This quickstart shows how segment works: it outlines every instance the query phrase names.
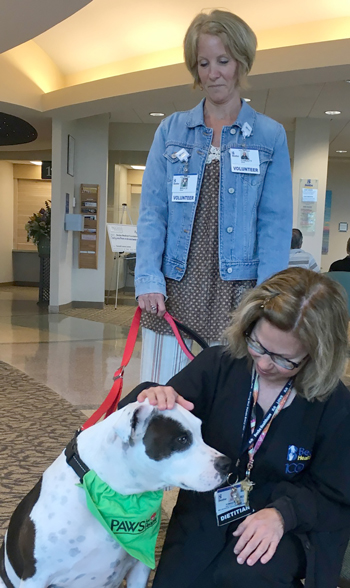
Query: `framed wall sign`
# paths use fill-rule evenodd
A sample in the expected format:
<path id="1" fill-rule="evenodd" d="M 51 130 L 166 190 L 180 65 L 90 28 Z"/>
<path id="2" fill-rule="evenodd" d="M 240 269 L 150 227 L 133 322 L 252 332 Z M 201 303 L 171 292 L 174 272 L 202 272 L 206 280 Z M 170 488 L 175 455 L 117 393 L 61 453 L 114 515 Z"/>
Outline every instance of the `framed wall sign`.
<path id="1" fill-rule="evenodd" d="M 50 180 L 52 179 L 52 162 L 50 161 L 42 161 L 41 174 L 41 179 L 45 179 Z"/>
<path id="2" fill-rule="evenodd" d="M 75 140 L 73 136 L 69 135 L 68 136 L 67 159 L 67 174 L 71 176 L 74 176 L 74 158 L 75 144 Z"/>
<path id="3" fill-rule="evenodd" d="M 340 222 L 339 225 L 339 232 L 347 232 L 348 228 L 348 223 L 346 222 Z"/>
<path id="4" fill-rule="evenodd" d="M 318 179 L 300 179 L 299 186 L 299 222 L 298 224 L 303 234 L 311 236 L 315 234 L 316 220 L 316 214 L 318 195 Z"/>

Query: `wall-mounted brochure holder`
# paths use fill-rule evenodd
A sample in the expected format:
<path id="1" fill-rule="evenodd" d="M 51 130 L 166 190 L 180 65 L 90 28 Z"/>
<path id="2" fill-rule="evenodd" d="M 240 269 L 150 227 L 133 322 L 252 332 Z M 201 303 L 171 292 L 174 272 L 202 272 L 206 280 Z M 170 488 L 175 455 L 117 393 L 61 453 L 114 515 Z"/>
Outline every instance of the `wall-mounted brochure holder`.
<path id="1" fill-rule="evenodd" d="M 81 184 L 80 193 L 80 202 L 81 214 L 83 218 L 83 229 L 80 235 L 79 250 L 79 268 L 92 269 L 97 269 L 98 261 L 98 232 L 99 198 L 99 185 L 87 184 Z"/>

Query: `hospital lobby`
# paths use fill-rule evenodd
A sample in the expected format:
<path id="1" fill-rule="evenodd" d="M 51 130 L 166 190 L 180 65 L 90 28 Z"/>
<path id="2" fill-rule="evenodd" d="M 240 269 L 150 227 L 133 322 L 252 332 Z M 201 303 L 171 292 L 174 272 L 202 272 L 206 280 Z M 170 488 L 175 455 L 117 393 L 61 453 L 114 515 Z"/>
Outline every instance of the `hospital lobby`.
<path id="1" fill-rule="evenodd" d="M 0 236 L 0 360 L 2 408 L 0 423 L 1 471 L 0 494 L 3 498 L 0 513 L 1 535 L 16 504 L 63 448 L 80 425 L 99 407 L 113 385 L 113 375 L 120 365 L 136 303 L 134 289 L 135 252 L 113 251 L 112 226 L 137 225 L 143 174 L 155 131 L 162 120 L 174 112 L 192 109 L 203 97 L 184 64 L 182 42 L 189 23 L 198 12 L 209 8 L 198 0 L 165 3 L 137 0 L 121 3 L 110 0 L 40 0 L 32 1 L 12 0 L 11 4 L 0 1 L 0 71 L 3 77 L 0 92 L 0 195 L 3 221 Z M 350 230 L 350 1 L 313 0 L 303 1 L 255 0 L 240 6 L 231 1 L 224 7 L 247 21 L 258 37 L 257 56 L 241 97 L 255 109 L 281 123 L 286 131 L 293 179 L 293 226 L 303 229 L 303 248 L 312 254 L 322 271 L 327 273 L 332 262 L 345 256 Z M 51 239 L 45 257 L 39 257 L 36 244 L 28 240 L 25 226 L 31 216 L 45 206 L 45 200 L 51 203 Z M 124 375 L 124 395 L 140 382 L 141 332 Z M 312 184 L 317 195 L 305 206 L 305 189 Z M 343 588 L 350 587 L 350 555 L 345 567 Z M 173 499 L 164 505 L 164 530 L 169 520 Z M 350 387 L 350 366 L 348 362 L 342 381 Z M 84 218 L 91 222 L 83 232 Z M 11 140 L 8 129 L 19 136 Z M 210 9 L 223 7 L 215 1 Z"/>

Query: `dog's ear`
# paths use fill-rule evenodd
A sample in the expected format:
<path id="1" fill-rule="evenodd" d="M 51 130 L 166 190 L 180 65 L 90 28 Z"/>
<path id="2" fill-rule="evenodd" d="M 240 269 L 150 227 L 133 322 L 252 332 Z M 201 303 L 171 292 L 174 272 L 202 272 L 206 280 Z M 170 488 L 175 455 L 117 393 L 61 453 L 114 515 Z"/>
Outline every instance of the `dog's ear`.
<path id="1" fill-rule="evenodd" d="M 153 406 L 149 405 L 148 401 L 141 403 L 135 402 L 128 405 L 116 413 L 115 412 L 116 419 L 113 428 L 115 434 L 125 443 L 133 444 L 137 436 L 142 434 L 149 419 L 152 413 L 156 410 Z"/>

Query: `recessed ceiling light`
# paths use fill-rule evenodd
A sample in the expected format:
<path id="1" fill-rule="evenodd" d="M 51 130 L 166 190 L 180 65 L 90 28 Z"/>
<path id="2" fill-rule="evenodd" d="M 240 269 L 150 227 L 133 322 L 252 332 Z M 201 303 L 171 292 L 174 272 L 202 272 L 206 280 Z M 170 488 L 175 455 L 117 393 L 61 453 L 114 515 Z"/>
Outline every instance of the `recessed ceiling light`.
<path id="1" fill-rule="evenodd" d="M 41 166 L 42 164 L 42 162 L 40 161 L 30 161 L 31 164 Z"/>
<path id="2" fill-rule="evenodd" d="M 336 153 L 346 153 L 349 151 L 345 150 L 336 150 Z"/>
<path id="3" fill-rule="evenodd" d="M 330 115 L 337 115 L 341 114 L 341 111 L 335 110 L 329 110 L 325 111 L 325 114 Z"/>
<path id="4" fill-rule="evenodd" d="M 145 170 L 146 166 L 131 165 L 131 168 L 137 170 Z"/>
<path id="5" fill-rule="evenodd" d="M 348 82 L 350 85 L 350 78 L 349 80 L 345 80 L 347 84 Z"/>
<path id="6" fill-rule="evenodd" d="M 249 102 L 252 100 L 249 98 L 244 98 L 243 97 L 244 101 Z"/>
<path id="7" fill-rule="evenodd" d="M 149 115 L 155 117 L 161 117 L 165 116 L 165 114 L 161 112 L 150 112 Z"/>

